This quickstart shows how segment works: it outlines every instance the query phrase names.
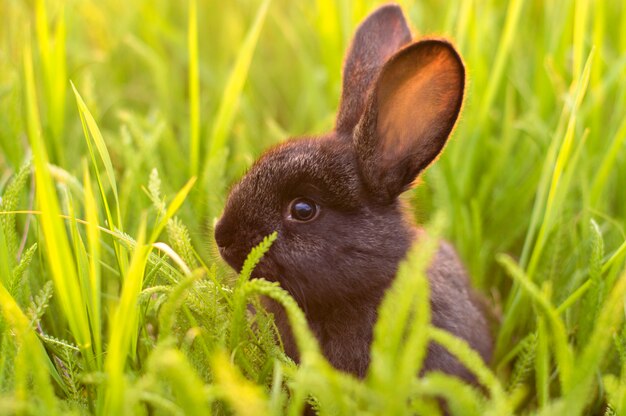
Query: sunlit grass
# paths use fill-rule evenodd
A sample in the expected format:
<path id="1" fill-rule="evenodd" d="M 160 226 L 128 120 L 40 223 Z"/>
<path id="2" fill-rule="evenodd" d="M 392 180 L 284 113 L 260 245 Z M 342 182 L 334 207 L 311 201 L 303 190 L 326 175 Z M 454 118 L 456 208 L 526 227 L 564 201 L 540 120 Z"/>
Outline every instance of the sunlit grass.
<path id="1" fill-rule="evenodd" d="M 325 414 L 441 414 L 440 397 L 451 414 L 624 414 L 626 410 L 626 327 L 623 322 L 626 285 L 626 6 L 619 1 L 400 1 L 417 34 L 452 37 L 465 59 L 469 80 L 462 117 L 443 156 L 426 173 L 420 186 L 409 195 L 416 219 L 455 244 L 474 282 L 495 312 L 496 355 L 486 366 L 465 343 L 430 325 L 426 269 L 436 240 L 424 241 L 409 254 L 380 309 L 372 347 L 372 365 L 364 381 L 337 371 L 326 361 L 296 302 L 277 284 L 250 278 L 252 269 L 277 236 L 272 234 L 252 252 L 239 276 L 220 261 L 212 237 L 212 226 L 222 210 L 228 188 L 264 149 L 290 136 L 331 130 L 340 91 L 343 54 L 357 23 L 380 2 L 372 0 L 320 0 L 311 2 L 245 0 L 217 3 L 201 0 L 180 3 L 142 0 L 0 2 L 0 253 L 0 414 L 300 414 L 307 405 Z M 435 372 L 417 378 L 430 339 L 446 347 L 476 375 L 480 388 Z M 285 307 L 302 358 L 299 367 L 286 358 L 276 340 L 273 319 L 261 311 L 258 296 L 268 296 Z"/>

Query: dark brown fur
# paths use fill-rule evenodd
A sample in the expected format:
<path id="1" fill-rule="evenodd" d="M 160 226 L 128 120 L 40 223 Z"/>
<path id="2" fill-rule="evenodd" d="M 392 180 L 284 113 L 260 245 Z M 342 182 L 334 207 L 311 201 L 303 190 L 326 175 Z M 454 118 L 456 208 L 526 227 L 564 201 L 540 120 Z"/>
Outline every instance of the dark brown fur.
<path id="1" fill-rule="evenodd" d="M 254 272 L 254 276 L 275 279 L 293 296 L 304 311 L 325 355 L 334 366 L 362 377 L 366 374 L 369 362 L 369 349 L 378 306 L 394 277 L 399 263 L 422 231 L 416 228 L 405 218 L 399 196 L 440 153 L 457 119 L 463 100 L 465 74 L 461 59 L 452 46 L 444 40 L 423 40 L 404 47 L 410 40 L 410 34 L 399 6 L 387 5 L 370 15 L 358 29 L 344 67 L 344 87 L 335 130 L 324 137 L 292 139 L 264 154 L 230 193 L 223 216 L 216 226 L 215 235 L 222 257 L 239 271 L 248 252 L 268 234 L 278 231 L 278 238 Z M 485 317 L 473 297 L 466 274 L 453 248 L 443 242 L 429 270 L 433 324 L 463 338 L 488 361 L 491 354 L 491 339 Z M 473 381 L 468 371 L 439 345 L 430 344 L 424 370 L 440 370 Z M 296 222 L 288 218 L 289 202 L 298 197 L 307 197 L 317 202 L 320 208 L 319 216 L 311 222 Z M 268 300 L 267 307 L 274 314 L 288 355 L 298 361 L 298 354 L 284 310 Z"/>

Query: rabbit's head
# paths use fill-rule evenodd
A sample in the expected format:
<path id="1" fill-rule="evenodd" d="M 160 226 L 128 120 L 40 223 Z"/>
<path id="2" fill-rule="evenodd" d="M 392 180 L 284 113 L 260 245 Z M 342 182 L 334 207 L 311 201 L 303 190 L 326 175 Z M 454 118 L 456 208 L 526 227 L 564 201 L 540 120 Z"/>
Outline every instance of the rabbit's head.
<path id="1" fill-rule="evenodd" d="M 345 61 L 341 101 L 334 131 L 321 137 L 292 139 L 266 152 L 231 191 L 223 216 L 216 225 L 215 236 L 221 255 L 234 269 L 240 269 L 247 254 L 265 236 L 277 230 L 278 238 L 255 271 L 254 276 L 277 280 L 305 307 L 345 301 L 353 297 L 367 297 L 388 285 L 416 232 L 404 218 L 398 196 L 410 187 L 417 177 L 440 153 L 457 119 L 463 100 L 465 76 L 463 63 L 454 48 L 445 40 L 427 39 L 412 43 L 409 29 L 399 7 L 390 5 L 379 9 L 367 18 L 358 29 Z"/>

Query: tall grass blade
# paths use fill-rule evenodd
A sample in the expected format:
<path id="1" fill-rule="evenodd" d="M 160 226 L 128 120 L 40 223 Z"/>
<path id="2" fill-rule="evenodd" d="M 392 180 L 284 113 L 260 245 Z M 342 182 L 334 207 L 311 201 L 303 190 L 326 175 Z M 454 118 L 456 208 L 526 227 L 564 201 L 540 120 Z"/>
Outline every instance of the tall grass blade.
<path id="1" fill-rule="evenodd" d="M 57 24 L 56 30 L 53 34 L 48 22 L 48 14 L 45 0 L 37 0 L 34 5 L 35 13 L 35 28 L 38 49 L 40 53 L 44 79 L 45 95 L 50 104 L 46 109 L 49 118 L 52 158 L 58 163 L 63 164 L 65 152 L 61 141 L 65 119 L 66 65 L 65 42 L 65 21 L 62 9 Z"/>
<path id="2" fill-rule="evenodd" d="M 478 416 L 484 414 L 484 397 L 474 388 L 456 378 L 440 373 L 431 373 L 416 382 L 414 388 L 421 395 L 427 395 L 439 398 L 443 398 L 452 415 L 457 415 Z"/>
<path id="3" fill-rule="evenodd" d="M 36 195 L 37 203 L 41 210 L 40 222 L 46 247 L 46 256 L 59 300 L 64 316 L 67 320 L 72 334 L 75 338 L 88 366 L 93 366 L 94 362 L 89 324 L 81 289 L 79 284 L 74 261 L 63 222 L 60 217 L 61 213 L 53 183 L 48 170 L 48 158 L 45 144 L 42 137 L 35 89 L 31 50 L 27 42 L 24 55 L 25 101 L 28 124 L 28 138 L 33 150 L 36 183 L 37 191 Z"/>
<path id="4" fill-rule="evenodd" d="M 246 80 L 253 55 L 265 18 L 271 0 L 264 0 L 258 10 L 254 21 L 242 45 L 238 50 L 238 54 L 236 60 L 224 89 L 219 108 L 214 119 L 209 140 L 209 149 L 206 158 L 207 163 L 213 158 L 217 156 L 226 146 L 226 140 L 232 125 L 239 100 L 241 94 Z"/>
<path id="5" fill-rule="evenodd" d="M 235 412 L 237 414 L 244 416 L 254 416 L 268 413 L 267 404 L 267 398 L 263 390 L 257 385 L 252 383 L 244 378 L 228 359 L 225 353 L 219 352 L 214 355 L 212 362 L 212 367 L 216 380 L 217 384 L 220 388 L 221 394 Z"/>
<path id="6" fill-rule="evenodd" d="M 197 15 L 197 0 L 189 0 L 188 33 L 188 44 L 189 66 L 188 74 L 189 104 L 190 156 L 190 176 L 198 176 L 200 157 L 200 112 L 198 54 L 198 38 Z"/>
<path id="7" fill-rule="evenodd" d="M 561 383 L 561 387 L 563 391 L 568 391 L 572 384 L 572 376 L 574 361 L 573 353 L 571 347 L 568 343 L 567 334 L 564 323 L 558 315 L 557 311 L 547 298 L 545 294 L 540 291 L 518 265 L 509 257 L 505 255 L 499 255 L 498 260 L 503 266 L 507 272 L 531 298 L 539 310 L 543 315 L 546 322 L 550 327 L 553 344 L 553 348 L 559 371 L 559 379 Z"/>
<path id="8" fill-rule="evenodd" d="M 487 368 L 479 354 L 475 351 L 463 340 L 441 329 L 431 326 L 428 332 L 431 340 L 441 345 L 452 354 L 469 370 L 475 375 L 478 382 L 486 388 L 490 392 L 492 401 L 493 410 L 495 414 L 507 414 L 511 411 L 509 403 L 506 399 L 505 392 L 500 382 L 491 371 Z"/>
<path id="9" fill-rule="evenodd" d="M 84 209 L 86 217 L 86 229 L 88 252 L 88 273 L 89 281 L 88 288 L 87 305 L 93 337 L 94 345 L 94 351 L 96 355 L 97 368 L 101 370 L 103 358 L 102 321 L 102 308 L 101 303 L 102 289 L 100 263 L 102 257 L 99 224 L 99 217 L 95 195 L 92 187 L 90 173 L 85 162 L 83 168 L 84 174 L 83 178 L 84 190 Z"/>
<path id="10" fill-rule="evenodd" d="M 99 407 L 99 414 L 123 414 L 128 412 L 128 382 L 125 373 L 127 359 L 135 357 L 134 341 L 137 336 L 140 312 L 137 307 L 138 298 L 141 291 L 147 259 L 150 251 L 150 246 L 145 244 L 146 221 L 145 214 L 142 218 L 136 245 L 131 258 L 127 275 L 124 281 L 119 302 L 111 318 L 111 333 L 107 349 L 107 353 L 104 363 L 104 369 L 107 376 L 106 392 L 104 396 L 104 400 Z"/>
<path id="11" fill-rule="evenodd" d="M 549 333 L 546 328 L 545 320 L 542 316 L 537 319 L 537 343 L 535 365 L 535 383 L 537 394 L 538 405 L 541 408 L 545 407 L 549 401 L 550 397 L 549 389 L 550 385 L 549 375 L 550 373 L 550 358 L 549 344 L 550 342 Z"/>
<path id="12" fill-rule="evenodd" d="M 173 218 L 176 213 L 180 208 L 194 185 L 196 181 L 196 177 L 192 177 L 175 196 L 170 204 L 167 208 L 164 215 L 159 221 L 153 230 L 152 234 L 149 241 L 154 242 L 159 236 L 169 221 Z"/>
<path id="13" fill-rule="evenodd" d="M 577 117 L 588 84 L 593 56 L 593 50 L 588 58 L 578 83 L 572 85 L 574 100 L 567 123 L 567 128 L 563 138 L 552 141 L 545 160 L 540 183 L 533 209 L 521 256 L 520 264 L 526 268 L 528 276 L 533 280 L 547 241 L 556 221 L 558 212 L 562 209 L 561 203 L 567 192 L 568 181 L 561 181 L 561 177 L 569 163 L 574 140 Z M 509 297 L 509 302 L 497 340 L 496 356 L 500 356 L 507 340 L 512 336 L 516 322 L 515 316 L 519 315 L 522 302 L 520 288 L 516 285 Z"/>
<path id="14" fill-rule="evenodd" d="M 493 64 L 485 94 L 481 103 L 477 126 L 481 126 L 485 124 L 499 88 L 504 72 L 506 63 L 511 54 L 514 36 L 517 32 L 521 11 L 526 0 L 513 0 L 509 3 L 506 15 L 506 19 L 502 33 L 498 38 L 499 42 L 494 64 Z M 474 168 L 474 163 L 477 159 L 474 154 L 478 148 L 476 142 L 478 139 L 478 130 L 470 138 L 467 146 L 469 154 L 466 155 L 468 161 L 467 168 L 461 176 L 463 179 L 463 189 L 467 192 L 470 188 L 470 181 L 474 176 L 471 174 Z"/>
<path id="15" fill-rule="evenodd" d="M 586 345 L 577 359 L 577 365 L 573 374 L 573 379 L 569 389 L 565 391 L 564 401 L 566 414 L 576 414 L 581 412 L 587 404 L 596 378 L 595 370 L 606 358 L 606 354 L 612 343 L 613 336 L 618 330 L 624 319 L 624 296 L 626 292 L 626 270 L 624 270 L 608 297 L 599 315 L 589 341 Z"/>
<path id="16" fill-rule="evenodd" d="M 172 348 L 161 348 L 156 350 L 148 364 L 148 368 L 150 372 L 154 373 L 168 383 L 175 396 L 176 402 L 182 410 L 184 415 L 192 415 L 203 416 L 212 414 L 207 395 L 205 393 L 204 385 L 185 355 L 179 350 Z"/>
<path id="17" fill-rule="evenodd" d="M 545 211 L 543 221 L 539 230 L 536 243 L 531 255 L 528 267 L 528 273 L 532 278 L 545 245 L 548 233 L 554 225 L 557 207 L 561 201 L 556 200 L 561 182 L 561 178 L 570 159 L 575 137 L 575 130 L 578 112 L 588 85 L 593 59 L 593 50 L 588 58 L 581 76 L 581 80 L 577 88 L 574 98 L 574 103 L 567 126 L 566 132 L 561 144 L 556 160 L 546 201 Z"/>
<path id="18" fill-rule="evenodd" d="M 252 273 L 257 264 L 261 261 L 262 257 L 269 251 L 278 234 L 275 232 L 264 238 L 262 242 L 252 249 L 245 261 L 241 271 L 233 289 L 233 308 L 229 344 L 231 349 L 235 349 L 241 340 L 242 334 L 246 328 L 245 315 L 247 308 L 247 296 L 250 294 L 244 289 L 245 285 L 250 279 Z M 266 276 L 270 278 L 273 276 Z"/>
<path id="19" fill-rule="evenodd" d="M 16 397 L 25 402 L 42 401 L 41 410 L 45 409 L 52 414 L 58 414 L 57 398 L 54 393 L 54 389 L 50 381 L 50 374 L 60 383 L 60 377 L 50 362 L 28 319 L 3 285 L 0 282 L 0 311 L 15 333 L 15 340 L 18 345 L 18 355 L 16 364 L 18 372 L 17 376 Z M 27 392 L 26 388 L 30 383 L 34 384 L 31 392 Z M 20 386 L 20 377 L 23 373 L 26 379 Z"/>
<path id="20" fill-rule="evenodd" d="M 623 149 L 626 142 L 626 119 L 624 119 L 611 142 L 611 146 L 604 156 L 602 160 L 598 165 L 599 167 L 592 184 L 590 199 L 591 206 L 596 207 L 600 201 L 602 191 L 607 184 L 608 179 L 614 170 L 614 165 L 621 149 Z"/>
<path id="21" fill-rule="evenodd" d="M 102 201 L 105 207 L 108 222 L 112 231 L 114 226 L 123 231 L 122 221 L 119 203 L 118 189 L 112 162 L 103 137 L 97 124 L 73 83 L 71 84 L 77 104 L 87 144 L 102 196 Z M 116 218 L 114 218 L 109 208 L 105 192 L 104 184 L 100 177 L 96 157 L 94 150 L 94 145 L 101 162 L 104 166 L 107 180 L 113 194 L 115 207 Z"/>

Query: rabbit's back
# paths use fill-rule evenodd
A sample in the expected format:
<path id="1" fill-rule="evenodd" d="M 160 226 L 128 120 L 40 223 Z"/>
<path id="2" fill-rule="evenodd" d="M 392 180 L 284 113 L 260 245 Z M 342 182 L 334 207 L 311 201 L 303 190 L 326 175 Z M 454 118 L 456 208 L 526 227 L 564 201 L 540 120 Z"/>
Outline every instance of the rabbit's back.
<path id="1" fill-rule="evenodd" d="M 478 296 L 471 288 L 467 274 L 455 250 L 448 242 L 442 241 L 439 249 L 428 271 L 430 286 L 432 325 L 445 330 L 460 338 L 464 339 L 475 351 L 479 353 L 485 362 L 489 362 L 492 351 L 492 339 L 488 323 L 485 315 L 484 306 Z M 474 377 L 454 358 L 444 349 L 439 345 L 431 344 L 424 365 L 424 371 L 437 369 L 450 374 L 455 374 L 472 381 Z"/>

